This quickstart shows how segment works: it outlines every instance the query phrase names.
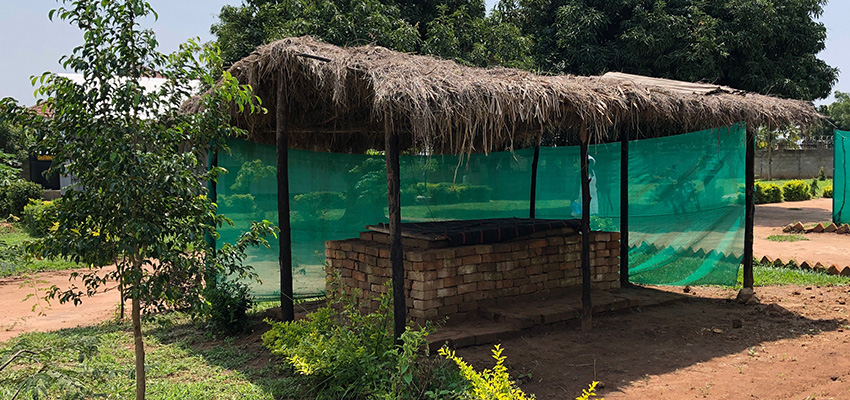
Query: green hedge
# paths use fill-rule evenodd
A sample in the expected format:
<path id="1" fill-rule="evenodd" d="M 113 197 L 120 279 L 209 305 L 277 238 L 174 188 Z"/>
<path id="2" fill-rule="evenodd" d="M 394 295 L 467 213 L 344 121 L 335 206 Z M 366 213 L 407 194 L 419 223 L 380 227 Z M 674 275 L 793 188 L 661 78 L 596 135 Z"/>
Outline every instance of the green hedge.
<path id="1" fill-rule="evenodd" d="M 403 189 L 401 194 L 403 203 L 407 205 L 419 204 L 419 196 L 424 196 L 429 204 L 440 205 L 449 204 L 468 203 L 489 202 L 492 198 L 493 189 L 487 186 L 479 185 L 455 184 L 445 182 L 441 183 L 418 183 Z"/>
<path id="2" fill-rule="evenodd" d="M 781 188 L 778 185 L 770 183 L 764 183 L 756 182 L 755 185 L 754 198 L 755 204 L 759 204 L 778 203 L 783 201 L 783 197 Z"/>
<path id="3" fill-rule="evenodd" d="M 322 191 L 318 192 L 312 192 L 293 196 L 293 210 L 304 214 L 305 217 L 313 219 L 323 217 L 325 210 L 345 208 L 346 194 L 339 192 Z"/>
<path id="4" fill-rule="evenodd" d="M 785 183 L 782 187 L 782 193 L 785 201 L 802 201 L 811 199 L 810 185 L 802 180 L 793 180 Z"/>
<path id="5" fill-rule="evenodd" d="M 30 236 L 37 237 L 45 236 L 56 222 L 56 201 L 50 201 L 32 200 L 29 204 L 24 207 L 21 218 L 21 224 L 23 228 Z"/>
<path id="6" fill-rule="evenodd" d="M 831 185 L 826 185 L 823 190 L 822 195 L 824 198 L 832 198 L 833 196 L 833 186 Z"/>
<path id="7" fill-rule="evenodd" d="M 33 182 L 21 180 L 16 180 L 7 185 L 0 188 L 0 218 L 4 219 L 10 215 L 20 216 L 23 211 L 25 206 L 32 200 L 40 200 L 45 190 L 38 184 Z"/>

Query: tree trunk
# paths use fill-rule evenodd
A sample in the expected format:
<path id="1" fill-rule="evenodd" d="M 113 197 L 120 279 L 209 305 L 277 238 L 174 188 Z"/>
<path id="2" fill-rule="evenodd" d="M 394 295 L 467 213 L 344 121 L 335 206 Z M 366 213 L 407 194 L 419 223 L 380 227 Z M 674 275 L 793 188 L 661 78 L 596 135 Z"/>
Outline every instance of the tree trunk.
<path id="1" fill-rule="evenodd" d="M 135 367 L 136 389 L 136 400 L 144 400 L 146 387 L 145 366 L 145 357 L 144 346 L 141 327 L 140 310 L 140 302 L 138 298 L 132 298 L 132 307 L 131 314 L 135 346 Z"/>

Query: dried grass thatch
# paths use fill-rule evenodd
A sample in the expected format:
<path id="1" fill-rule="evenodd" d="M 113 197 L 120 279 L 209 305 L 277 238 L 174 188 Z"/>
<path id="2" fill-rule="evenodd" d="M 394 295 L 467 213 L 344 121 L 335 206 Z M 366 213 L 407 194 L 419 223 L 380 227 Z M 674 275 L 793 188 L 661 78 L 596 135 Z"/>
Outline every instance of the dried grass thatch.
<path id="1" fill-rule="evenodd" d="M 463 153 L 508 149 L 531 143 L 544 131 L 575 134 L 582 121 L 586 121 L 595 142 L 615 141 L 621 129 L 640 129 L 644 136 L 660 136 L 745 122 L 754 126 L 811 125 L 820 118 L 811 104 L 738 91 L 717 86 L 693 84 L 617 74 L 599 77 L 569 76 L 543 76 L 520 70 L 500 68 L 485 69 L 463 66 L 455 62 L 432 57 L 401 53 L 377 46 L 339 47 L 306 37 L 284 39 L 259 47 L 254 53 L 234 64 L 229 70 L 241 83 L 251 85 L 270 112 L 262 115 L 233 114 L 238 124 L 250 130 L 253 140 L 273 144 L 276 108 L 285 106 L 286 126 L 293 147 L 321 150 L 358 152 L 367 147 L 381 147 L 386 126 L 400 133 L 403 145 L 426 147 L 437 153 Z M 286 104 L 276 104 L 277 84 L 284 84 Z M 188 102 L 183 109 L 189 113 L 197 108 L 197 102 Z"/>

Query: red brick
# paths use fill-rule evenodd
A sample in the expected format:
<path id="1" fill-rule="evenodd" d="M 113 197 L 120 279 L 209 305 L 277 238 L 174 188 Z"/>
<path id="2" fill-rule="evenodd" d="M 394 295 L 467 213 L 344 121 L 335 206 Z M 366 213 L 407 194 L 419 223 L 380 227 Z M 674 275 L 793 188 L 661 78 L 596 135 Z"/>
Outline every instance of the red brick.
<path id="1" fill-rule="evenodd" d="M 563 237 L 551 237 L 547 239 L 547 241 L 549 246 L 559 246 L 564 244 L 565 242 Z"/>
<path id="2" fill-rule="evenodd" d="M 463 283 L 477 282 L 483 280 L 484 274 L 485 273 L 477 272 L 479 273 L 475 273 L 463 275 Z"/>
<path id="3" fill-rule="evenodd" d="M 455 252 L 455 256 L 458 257 L 463 257 L 476 254 L 475 249 L 473 246 L 463 246 L 465 247 L 460 247 L 456 248 Z"/>
<path id="4" fill-rule="evenodd" d="M 481 272 L 487 273 L 488 272 L 495 272 L 496 270 L 496 266 L 495 262 L 486 262 L 479 264 L 476 269 Z"/>
<path id="5" fill-rule="evenodd" d="M 477 254 L 481 254 L 481 255 L 493 253 L 494 250 L 492 245 L 477 245 L 479 246 L 474 246 L 476 255 Z"/>
<path id="6" fill-rule="evenodd" d="M 470 265 L 465 265 L 459 266 L 457 271 L 459 275 L 463 275 L 468 274 L 475 273 L 477 269 L 476 265 Z"/>
<path id="7" fill-rule="evenodd" d="M 437 274 L 438 278 L 447 278 L 457 276 L 457 269 L 455 268 L 448 268 L 444 267 L 437 270 Z"/>
<path id="8" fill-rule="evenodd" d="M 369 231 L 365 232 L 360 232 L 359 237 L 361 240 L 368 241 L 372 241 L 373 239 L 373 232 L 367 232 Z"/>
<path id="9" fill-rule="evenodd" d="M 502 254 L 500 253 L 492 253 L 490 254 L 482 254 L 482 262 L 486 263 L 497 262 L 502 261 L 504 258 Z"/>
<path id="10" fill-rule="evenodd" d="M 473 302 L 481 300 L 486 296 L 480 291 L 475 291 L 463 295 L 463 302 Z"/>
<path id="11" fill-rule="evenodd" d="M 423 310 L 434 309 L 442 306 L 443 305 L 442 301 L 438 299 L 432 300 L 413 300 L 413 309 Z"/>
<path id="12" fill-rule="evenodd" d="M 434 253 L 437 259 L 444 259 L 455 258 L 455 248 L 445 248 L 447 249 L 442 249 L 434 250 Z"/>
<path id="13" fill-rule="evenodd" d="M 454 314 L 458 312 L 458 305 L 446 305 L 439 308 L 438 307 L 438 312 L 439 316 L 446 316 Z"/>
<path id="14" fill-rule="evenodd" d="M 457 295 L 461 295 L 472 292 L 477 290 L 477 282 L 471 282 L 473 283 L 468 283 L 460 285 L 457 288 Z"/>
<path id="15" fill-rule="evenodd" d="M 447 297 L 442 299 L 444 305 L 447 305 L 458 304 L 462 303 L 462 296 L 458 295 L 457 296 L 453 296 Z"/>
<path id="16" fill-rule="evenodd" d="M 457 295 L 457 288 L 453 287 L 448 287 L 450 288 L 446 288 L 438 289 L 436 293 L 436 294 L 438 298 L 442 298 Z"/>
<path id="17" fill-rule="evenodd" d="M 482 291 L 491 290 L 495 288 L 495 282 L 493 281 L 482 281 L 477 283 L 477 289 L 478 291 Z"/>
<path id="18" fill-rule="evenodd" d="M 482 256 L 477 254 L 473 255 L 469 255 L 462 258 L 462 263 L 465 265 L 473 265 L 473 266 L 481 263 L 482 261 Z"/>
<path id="19" fill-rule="evenodd" d="M 455 287 L 460 285 L 464 283 L 464 276 L 453 276 L 455 277 L 444 278 L 441 280 L 442 284 L 442 287 Z"/>
<path id="20" fill-rule="evenodd" d="M 494 252 L 499 253 L 510 252 L 511 250 L 511 244 L 509 243 L 498 243 L 493 245 L 493 248 Z"/>

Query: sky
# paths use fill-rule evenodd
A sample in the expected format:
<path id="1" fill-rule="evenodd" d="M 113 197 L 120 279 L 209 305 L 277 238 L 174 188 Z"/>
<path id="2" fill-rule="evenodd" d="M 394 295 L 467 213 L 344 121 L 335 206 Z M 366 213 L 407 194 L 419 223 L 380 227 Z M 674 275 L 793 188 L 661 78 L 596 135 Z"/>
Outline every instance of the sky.
<path id="1" fill-rule="evenodd" d="M 47 17 L 49 10 L 57 7 L 58 3 L 54 0 L 0 0 L 0 55 L 0 98 L 11 96 L 27 106 L 35 103 L 34 89 L 30 83 L 30 76 L 39 75 L 46 71 L 64 72 L 58 61 L 62 55 L 70 53 L 74 47 L 82 43 L 82 35 L 79 30 L 61 21 L 51 22 Z M 217 15 L 223 5 L 228 4 L 239 5 L 242 0 L 148 0 L 159 15 L 158 21 L 148 20 L 142 24 L 154 30 L 160 43 L 160 51 L 167 53 L 176 50 L 179 44 L 190 38 L 199 37 L 203 42 L 214 39 L 209 32 L 210 26 L 217 21 Z M 825 8 L 825 13 L 820 19 L 827 27 L 826 49 L 817 56 L 831 65 L 837 67 L 842 71 L 834 90 L 850 93 L 850 26 L 847 22 L 850 15 L 850 0 L 831 0 Z M 817 105 L 833 102 L 833 95 L 826 99 L 815 101 Z M 486 0 L 488 8 L 492 8 L 497 0 Z"/>

